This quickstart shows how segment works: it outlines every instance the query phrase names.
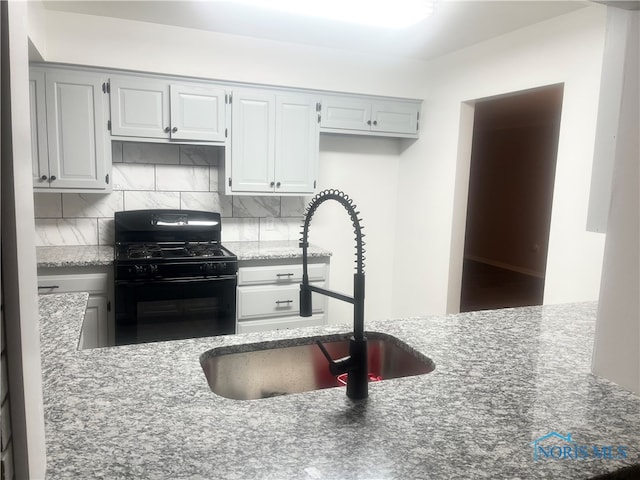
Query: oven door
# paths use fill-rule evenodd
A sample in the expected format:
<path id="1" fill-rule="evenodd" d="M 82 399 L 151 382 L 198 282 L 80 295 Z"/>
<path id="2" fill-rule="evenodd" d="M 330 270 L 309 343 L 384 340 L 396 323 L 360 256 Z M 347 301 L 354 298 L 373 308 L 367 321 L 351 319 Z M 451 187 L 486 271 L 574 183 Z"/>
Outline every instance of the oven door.
<path id="1" fill-rule="evenodd" d="M 235 333 L 236 301 L 236 276 L 180 279 L 130 280 L 115 281 L 115 340 L 118 345 L 211 336 Z"/>

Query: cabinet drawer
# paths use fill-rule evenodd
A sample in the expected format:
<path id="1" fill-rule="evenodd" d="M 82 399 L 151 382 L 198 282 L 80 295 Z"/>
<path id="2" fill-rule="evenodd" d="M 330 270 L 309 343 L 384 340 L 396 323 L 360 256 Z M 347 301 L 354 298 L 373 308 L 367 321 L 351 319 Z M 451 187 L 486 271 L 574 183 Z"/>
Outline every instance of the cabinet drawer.
<path id="1" fill-rule="evenodd" d="M 38 276 L 38 294 L 63 293 L 76 292 L 101 293 L 106 293 L 108 290 L 108 273 L 97 273 L 95 274 L 81 274 L 59 275 L 44 275 Z"/>
<path id="2" fill-rule="evenodd" d="M 238 300 L 237 304 L 238 320 L 259 318 L 264 317 L 274 317 L 295 316 L 299 315 L 299 284 L 284 286 L 268 286 L 242 287 L 238 289 Z M 312 297 L 313 313 L 322 313 L 325 309 L 326 301 L 326 297 L 313 292 Z M 315 283 L 316 286 L 323 287 L 325 283 Z"/>
<path id="3" fill-rule="evenodd" d="M 254 267 L 241 267 L 238 271 L 238 285 L 278 284 L 283 284 L 300 283 L 302 280 L 302 264 L 294 264 L 292 265 L 281 265 Z M 326 279 L 326 270 L 327 264 L 323 263 L 317 264 L 309 264 L 308 269 L 309 279 L 311 282 L 316 281 L 321 281 Z"/>
<path id="4" fill-rule="evenodd" d="M 305 327 L 326 325 L 326 320 L 325 315 L 314 315 L 311 317 L 294 317 L 270 319 L 264 319 L 239 322 L 237 328 L 237 333 L 247 333 L 296 328 L 301 328 Z"/>

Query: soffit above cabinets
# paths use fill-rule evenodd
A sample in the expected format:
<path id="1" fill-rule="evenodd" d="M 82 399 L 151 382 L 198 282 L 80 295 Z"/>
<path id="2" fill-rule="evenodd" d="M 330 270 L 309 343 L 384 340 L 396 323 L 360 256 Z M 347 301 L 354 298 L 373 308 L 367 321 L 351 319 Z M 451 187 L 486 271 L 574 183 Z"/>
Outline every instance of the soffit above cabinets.
<path id="1" fill-rule="evenodd" d="M 440 1 L 433 15 L 409 28 L 396 30 L 357 25 L 284 13 L 247 5 L 234 5 L 229 2 L 174 1 L 47 1 L 43 4 L 47 11 L 61 11 L 131 20 L 271 40 L 337 49 L 428 60 L 545 20 L 591 5 L 590 1 L 482 1 L 472 0 Z"/>

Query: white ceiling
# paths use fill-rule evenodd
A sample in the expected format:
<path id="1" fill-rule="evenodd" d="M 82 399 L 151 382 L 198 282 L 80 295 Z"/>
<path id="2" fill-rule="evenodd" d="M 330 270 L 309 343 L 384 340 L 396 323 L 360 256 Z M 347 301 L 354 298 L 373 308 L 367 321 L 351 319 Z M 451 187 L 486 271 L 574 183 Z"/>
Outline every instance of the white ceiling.
<path id="1" fill-rule="evenodd" d="M 589 1 L 576 0 L 562 1 L 529 1 L 441 0 L 433 16 L 405 30 L 397 31 L 371 27 L 357 26 L 281 13 L 276 13 L 263 8 L 231 4 L 224 1 L 194 1 L 190 0 L 174 1 L 66 1 L 44 0 L 47 9 L 103 16 L 191 28 L 251 37 L 364 52 L 424 59 L 430 59 L 479 42 L 590 5 Z"/>

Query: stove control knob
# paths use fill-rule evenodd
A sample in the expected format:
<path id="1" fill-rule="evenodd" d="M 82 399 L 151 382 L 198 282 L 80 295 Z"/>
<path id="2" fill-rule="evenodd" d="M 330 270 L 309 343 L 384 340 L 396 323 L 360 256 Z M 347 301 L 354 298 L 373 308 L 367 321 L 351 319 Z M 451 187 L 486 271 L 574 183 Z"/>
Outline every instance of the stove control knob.
<path id="1" fill-rule="evenodd" d="M 139 276 L 143 274 L 144 273 L 144 269 L 142 265 L 135 265 L 131 268 L 130 272 L 134 274 L 134 276 Z"/>
<path id="2" fill-rule="evenodd" d="M 158 266 L 154 264 L 150 265 L 148 265 L 147 273 L 151 275 L 157 274 L 158 270 Z"/>
<path id="3" fill-rule="evenodd" d="M 213 263 L 209 262 L 201 265 L 201 270 L 206 276 L 206 274 L 210 274 L 215 272 L 215 266 Z"/>

